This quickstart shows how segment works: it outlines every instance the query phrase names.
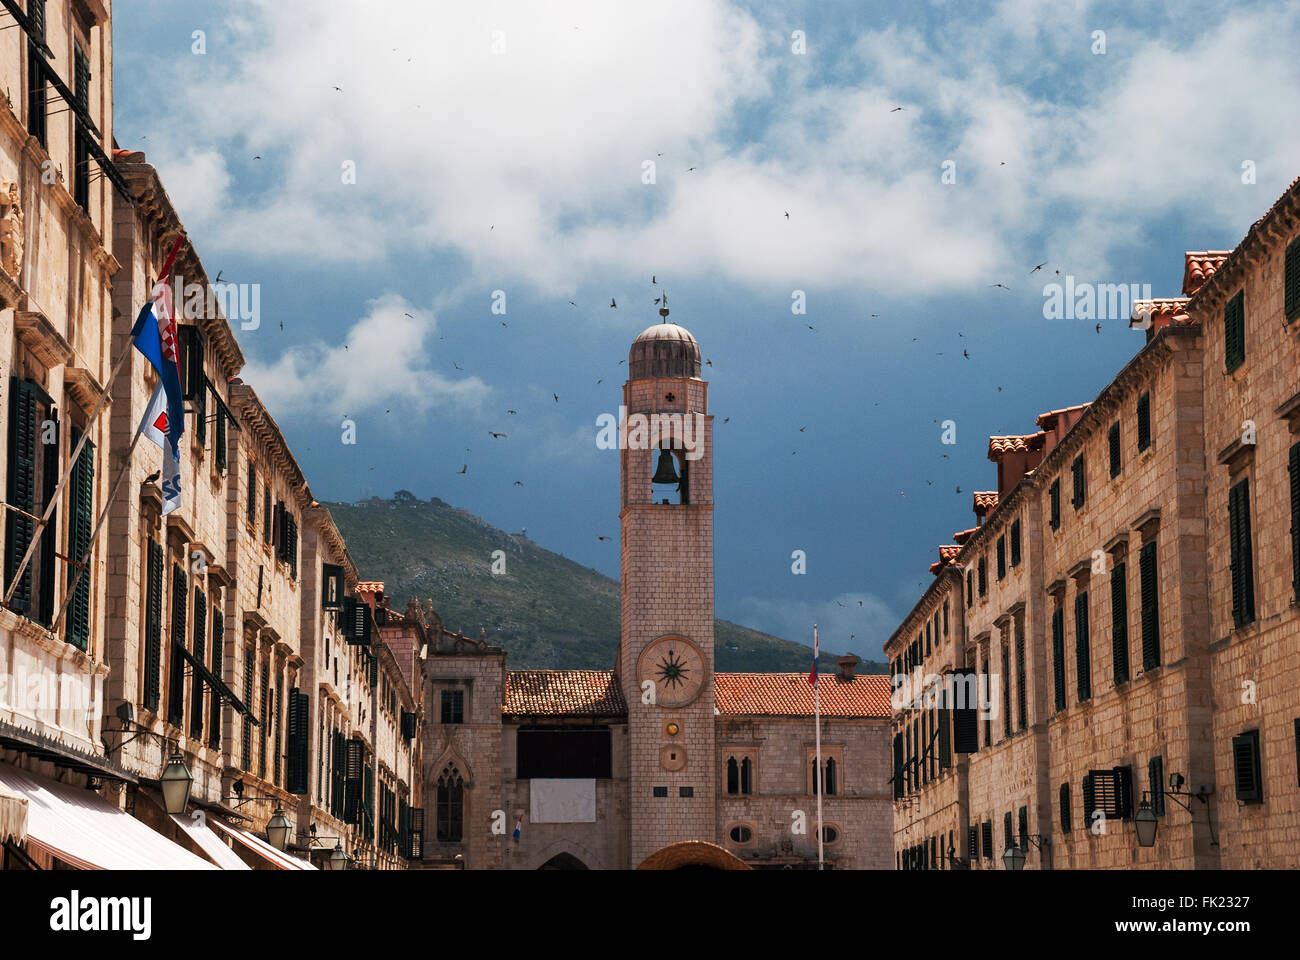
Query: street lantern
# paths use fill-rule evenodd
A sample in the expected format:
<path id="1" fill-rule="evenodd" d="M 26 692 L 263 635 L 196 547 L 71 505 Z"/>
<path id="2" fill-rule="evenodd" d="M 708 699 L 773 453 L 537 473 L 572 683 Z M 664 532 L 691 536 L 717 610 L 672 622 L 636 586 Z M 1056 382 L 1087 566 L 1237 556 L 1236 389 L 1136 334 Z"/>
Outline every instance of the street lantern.
<path id="1" fill-rule="evenodd" d="M 1005 852 L 1003 858 L 1005 869 L 1012 871 L 1018 871 L 1022 870 L 1026 859 L 1025 854 L 1019 847 L 1012 845 Z"/>
<path id="2" fill-rule="evenodd" d="M 291 825 L 282 806 L 278 805 L 266 827 L 267 839 L 276 849 L 282 851 L 286 848 Z"/>
<path id="3" fill-rule="evenodd" d="M 178 750 L 171 757 L 160 778 L 160 785 L 164 801 L 164 807 L 167 813 L 173 815 L 180 815 L 184 813 L 190 794 L 193 779 L 193 775 L 185 763 L 183 755 Z"/>
<path id="4" fill-rule="evenodd" d="M 327 870 L 346 870 L 348 864 L 349 858 L 347 854 L 343 849 L 340 840 L 326 861 Z"/>
<path id="5" fill-rule="evenodd" d="M 1135 829 L 1139 846 L 1145 848 L 1153 847 L 1158 827 L 1158 820 L 1151 808 L 1145 791 L 1140 806 L 1134 817 Z"/>

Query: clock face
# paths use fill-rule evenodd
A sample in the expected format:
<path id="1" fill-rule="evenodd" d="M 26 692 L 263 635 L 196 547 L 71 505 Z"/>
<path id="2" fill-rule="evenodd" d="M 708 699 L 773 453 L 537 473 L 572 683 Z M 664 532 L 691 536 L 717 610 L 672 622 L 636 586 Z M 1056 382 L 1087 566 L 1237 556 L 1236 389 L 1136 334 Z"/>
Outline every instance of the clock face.
<path id="1" fill-rule="evenodd" d="M 641 688 L 645 691 L 647 680 L 653 684 L 654 702 L 659 706 L 671 709 L 684 706 L 694 701 L 701 691 L 708 676 L 708 665 L 702 651 L 693 642 L 677 636 L 666 636 L 654 640 L 644 648 L 638 661 L 637 675 Z"/>

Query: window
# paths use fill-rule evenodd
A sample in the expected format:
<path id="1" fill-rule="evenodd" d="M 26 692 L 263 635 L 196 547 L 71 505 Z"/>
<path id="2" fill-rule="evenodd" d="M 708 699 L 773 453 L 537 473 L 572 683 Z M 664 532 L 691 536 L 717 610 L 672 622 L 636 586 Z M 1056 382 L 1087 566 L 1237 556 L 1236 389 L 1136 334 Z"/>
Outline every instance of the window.
<path id="1" fill-rule="evenodd" d="M 1115 478 L 1120 474 L 1122 467 L 1122 458 L 1120 428 L 1120 424 L 1117 420 L 1109 429 L 1108 436 L 1110 477 Z"/>
<path id="2" fill-rule="evenodd" d="M 273 511 L 270 486 L 268 481 L 264 487 L 263 500 L 263 537 L 264 543 L 269 544 L 272 542 L 273 530 Z"/>
<path id="3" fill-rule="evenodd" d="M 611 735 L 608 727 L 569 729 L 561 727 L 523 727 L 518 730 L 516 742 L 516 775 L 518 779 L 557 779 L 578 778 L 607 779 L 611 777 Z"/>
<path id="4" fill-rule="evenodd" d="M 437 825 L 437 841 L 442 842 L 461 842 L 462 836 L 464 811 L 463 806 L 464 781 L 454 761 L 443 768 L 436 784 Z"/>
<path id="5" fill-rule="evenodd" d="M 1005 535 L 998 537 L 996 548 L 996 574 L 999 581 L 1005 579 L 1006 573 L 1006 540 Z"/>
<path id="6" fill-rule="evenodd" d="M 1013 817 L 1012 813 L 1008 811 L 1004 816 L 1003 829 L 1004 827 L 1004 850 L 1015 846 L 1015 837 L 1013 833 Z"/>
<path id="7" fill-rule="evenodd" d="M 1081 454 L 1074 461 L 1071 468 L 1072 480 L 1072 505 L 1075 510 L 1081 509 L 1085 502 L 1085 472 L 1084 459 Z"/>
<path id="8" fill-rule="evenodd" d="M 1152 541 L 1143 545 L 1140 554 L 1141 620 L 1142 633 L 1143 669 L 1149 670 L 1160 664 L 1158 589 L 1156 551 L 1156 543 Z"/>
<path id="9" fill-rule="evenodd" d="M 1060 785 L 1059 790 L 1059 806 L 1060 824 L 1063 832 L 1067 833 L 1071 832 L 1070 787 L 1069 783 L 1065 782 Z"/>
<path id="10" fill-rule="evenodd" d="M 89 562 L 95 502 L 94 485 L 95 460 L 93 443 L 86 441 L 71 472 L 69 480 L 69 519 L 67 553 L 73 563 Z M 90 630 L 90 614 L 91 576 L 88 568 L 78 577 L 78 567 L 70 565 L 67 575 L 69 586 L 75 578 L 77 585 L 67 612 L 66 640 L 82 651 L 88 650 Z M 70 438 L 71 450 L 75 448 L 81 437 L 81 432 L 74 427 Z"/>
<path id="11" fill-rule="evenodd" d="M 967 568 L 966 583 L 966 597 L 968 609 L 973 603 L 973 575 L 971 570 Z"/>
<path id="12" fill-rule="evenodd" d="M 1150 394 L 1147 392 L 1140 395 L 1137 402 L 1137 421 L 1138 451 L 1142 452 L 1148 449 L 1151 443 L 1150 414 Z"/>
<path id="13" fill-rule="evenodd" d="M 1087 779 L 1090 786 L 1090 798 L 1085 803 L 1090 823 L 1094 812 L 1099 811 L 1109 820 L 1130 820 L 1133 814 L 1132 768 L 1128 766 L 1118 766 L 1108 770 L 1091 770 Z"/>
<path id="14" fill-rule="evenodd" d="M 959 753 L 978 752 L 978 698 L 974 667 L 964 667 L 952 671 L 954 705 L 955 711 L 953 734 L 955 751 Z"/>
<path id="15" fill-rule="evenodd" d="M 1300 315 L 1300 235 L 1289 243 L 1285 253 L 1284 270 L 1284 317 L 1287 324 Z"/>
<path id="16" fill-rule="evenodd" d="M 1058 477 L 1051 484 L 1049 488 L 1049 504 L 1050 514 L 1049 525 L 1052 530 L 1059 530 L 1061 523 L 1060 494 L 1060 481 Z"/>
<path id="17" fill-rule="evenodd" d="M 256 668 L 254 647 L 250 644 L 245 648 L 244 667 L 244 693 L 245 703 L 251 711 L 257 706 L 254 696 Z M 252 716 L 244 715 L 242 721 L 242 768 L 247 771 L 252 772 Z"/>
<path id="18" fill-rule="evenodd" d="M 893 740 L 893 775 L 892 779 L 894 799 L 901 799 L 904 795 L 904 749 L 903 734 L 895 733 Z"/>
<path id="19" fill-rule="evenodd" d="M 1225 342 L 1225 371 L 1231 373 L 1244 363 L 1246 353 L 1244 335 L 1244 291 L 1240 291 L 1226 303 L 1224 314 Z"/>
<path id="20" fill-rule="evenodd" d="M 162 617 L 164 560 L 162 545 L 150 538 L 146 548 L 146 595 L 144 648 L 143 705 L 155 714 L 158 710 L 160 699 L 162 640 Z"/>
<path id="21" fill-rule="evenodd" d="M 226 407 L 214 390 L 213 395 L 217 408 L 215 420 L 215 448 L 214 465 L 219 476 L 226 477 L 228 469 L 228 444 Z"/>
<path id="22" fill-rule="evenodd" d="M 265 779 L 267 771 L 267 741 L 271 727 L 270 716 L 269 664 L 267 660 L 262 660 L 261 665 L 260 703 L 261 717 L 261 731 L 259 737 L 259 757 L 258 774 L 260 778 Z"/>
<path id="23" fill-rule="evenodd" d="M 1010 737 L 1012 732 L 1012 723 L 1010 683 L 1010 644 L 1004 643 L 1001 650 L 1002 664 L 1002 703 L 1004 718 L 1004 737 Z"/>
<path id="24" fill-rule="evenodd" d="M 930 624 L 927 622 L 925 629 L 925 655 L 928 656 L 932 653 L 931 635 Z"/>
<path id="25" fill-rule="evenodd" d="M 1237 799 L 1239 803 L 1258 803 L 1263 801 L 1263 790 L 1259 746 L 1259 731 L 1255 729 L 1233 737 L 1232 744 L 1234 773 Z"/>
<path id="26" fill-rule="evenodd" d="M 980 556 L 978 563 L 978 573 L 979 595 L 982 599 L 987 593 L 987 580 L 986 557 Z"/>
<path id="27" fill-rule="evenodd" d="M 204 721 L 204 679 L 197 665 L 204 665 L 206 652 L 207 602 L 205 592 L 197 584 L 194 589 L 193 648 L 195 667 L 192 672 L 190 736 L 196 740 L 202 737 Z"/>
<path id="28" fill-rule="evenodd" d="M 309 774 L 310 710 L 310 697 L 295 687 L 290 689 L 287 732 L 287 767 L 285 788 L 290 794 L 303 795 L 308 793 Z"/>
<path id="29" fill-rule="evenodd" d="M 173 563 L 172 580 L 172 614 L 169 652 L 170 670 L 168 705 L 168 722 L 180 727 L 184 719 L 184 661 L 179 652 L 185 645 L 187 617 L 187 578 L 184 568 L 178 564 Z"/>
<path id="30" fill-rule="evenodd" d="M 732 795 L 750 795 L 753 791 L 753 762 L 749 756 L 733 756 L 728 758 L 726 770 L 727 794 Z"/>
<path id="31" fill-rule="evenodd" d="M 943 609 L 943 634 L 946 638 L 949 633 L 949 618 L 948 603 L 945 598 Z M 1300 461 L 1300 445 L 1292 449 L 1293 460 Z M 1297 498 L 1294 492 L 1297 488 L 1293 480 L 1293 504 L 1297 503 Z M 1300 476 L 1300 465 L 1293 471 L 1293 475 Z M 1296 510 L 1293 505 L 1293 519 L 1296 515 Z"/>
<path id="32" fill-rule="evenodd" d="M 27 13 L 33 36 L 29 38 L 27 46 L 28 68 L 28 116 L 27 125 L 29 133 L 46 149 L 47 143 L 46 60 L 37 45 L 37 41 L 44 42 L 46 21 L 45 0 L 28 0 Z"/>
<path id="33" fill-rule="evenodd" d="M 939 707 L 936 714 L 937 724 L 938 765 L 940 770 L 945 769 L 951 766 L 951 739 L 949 709 L 945 707 Z"/>
<path id="34" fill-rule="evenodd" d="M 5 547 L 5 591 L 13 581 L 17 570 L 35 535 L 36 523 L 30 515 L 40 515 L 50 502 L 60 474 L 57 412 L 52 400 L 36 383 L 12 377 L 10 384 L 7 503 L 18 510 L 4 511 Z M 9 605 L 11 609 L 43 624 L 50 624 L 54 615 L 54 591 L 57 514 L 55 509 L 36 549 L 18 581 Z"/>
<path id="35" fill-rule="evenodd" d="M 979 828 L 975 825 L 968 826 L 967 837 L 967 845 L 968 859 L 972 863 L 979 858 Z"/>
<path id="36" fill-rule="evenodd" d="M 1018 808 L 1018 818 L 1019 846 L 1022 852 L 1028 853 L 1029 845 L 1029 836 L 1027 806 L 1023 805 Z"/>
<path id="37" fill-rule="evenodd" d="M 1021 731 L 1027 729 L 1027 699 L 1025 653 L 1025 643 L 1023 623 L 1018 618 L 1015 622 L 1016 640 L 1016 670 L 1018 726 Z"/>
<path id="38" fill-rule="evenodd" d="M 1232 592 L 1232 613 L 1235 627 L 1240 627 L 1255 621 L 1252 549 L 1248 479 L 1243 479 L 1229 490 L 1229 516 L 1230 568 Z"/>
<path id="39" fill-rule="evenodd" d="M 992 859 L 994 855 L 993 844 L 993 826 L 991 820 L 985 820 L 982 825 L 982 841 L 983 857 L 986 859 Z"/>
<path id="40" fill-rule="evenodd" d="M 255 531 L 257 518 L 256 501 L 257 481 L 256 466 L 250 461 L 248 465 L 246 520 L 250 530 Z"/>
<path id="41" fill-rule="evenodd" d="M 1021 523 L 1019 517 L 1012 522 L 1010 529 L 1010 566 L 1013 568 L 1019 565 L 1021 561 Z"/>
<path id="42" fill-rule="evenodd" d="M 1060 711 L 1065 709 L 1066 703 L 1065 682 L 1063 612 L 1059 605 L 1055 609 L 1052 616 L 1052 639 L 1054 680 L 1055 710 Z"/>
<path id="43" fill-rule="evenodd" d="M 441 695 L 441 724 L 464 724 L 464 690 L 442 690 Z"/>
<path id="44" fill-rule="evenodd" d="M 1163 757 L 1154 757 L 1149 760 L 1148 769 L 1148 782 L 1150 807 L 1153 813 L 1158 816 L 1163 815 L 1165 811 L 1163 761 Z"/>
<path id="45" fill-rule="evenodd" d="M 1090 699 L 1091 692 L 1090 681 L 1090 648 L 1089 625 L 1088 596 L 1087 592 L 1081 592 L 1076 595 L 1075 602 L 1076 674 L 1078 701 L 1082 702 Z"/>
<path id="46" fill-rule="evenodd" d="M 732 842 L 739 844 L 749 843 L 753 837 L 753 833 L 750 827 L 742 825 L 738 825 L 731 828 L 729 832 L 729 836 Z"/>
<path id="47" fill-rule="evenodd" d="M 822 841 L 826 846 L 835 843 L 838 838 L 838 832 L 835 827 L 827 825 L 822 827 Z M 931 862 L 933 862 L 934 837 L 930 839 L 931 858 Z"/>
<path id="48" fill-rule="evenodd" d="M 88 135 L 79 119 L 74 117 L 74 200 L 80 208 L 88 214 L 90 210 L 89 193 L 90 167 L 90 154 L 88 140 Z M 90 86 L 91 74 L 87 56 L 79 45 L 74 47 L 74 97 L 77 104 L 89 112 L 90 105 Z"/>
<path id="49" fill-rule="evenodd" d="M 1127 682 L 1130 678 L 1128 651 L 1126 562 L 1118 562 L 1113 566 L 1110 580 L 1111 592 L 1113 680 L 1115 685 Z"/>
<path id="50" fill-rule="evenodd" d="M 823 743 L 822 748 L 822 765 L 826 796 L 838 796 L 838 776 L 840 768 L 841 747 L 829 747 Z M 809 746 L 808 751 L 809 757 L 807 767 L 809 774 L 808 793 L 815 796 L 818 790 L 817 761 L 815 748 Z M 918 761 L 923 755 L 918 725 L 913 736 L 914 751 Z M 919 783 L 924 766 L 920 766 L 913 780 L 914 787 Z"/>
<path id="51" fill-rule="evenodd" d="M 1300 442 L 1292 445 L 1289 451 L 1291 538 L 1293 569 L 1293 597 L 1300 602 Z"/>
<path id="52" fill-rule="evenodd" d="M 345 569 L 340 565 L 325 563 L 322 567 L 322 601 L 321 605 L 323 610 L 337 610 L 342 608 L 345 589 Z"/>
<path id="53" fill-rule="evenodd" d="M 745 757 L 742 761 L 740 767 L 740 783 L 741 793 L 747 795 L 753 793 L 753 760 L 749 757 Z"/>

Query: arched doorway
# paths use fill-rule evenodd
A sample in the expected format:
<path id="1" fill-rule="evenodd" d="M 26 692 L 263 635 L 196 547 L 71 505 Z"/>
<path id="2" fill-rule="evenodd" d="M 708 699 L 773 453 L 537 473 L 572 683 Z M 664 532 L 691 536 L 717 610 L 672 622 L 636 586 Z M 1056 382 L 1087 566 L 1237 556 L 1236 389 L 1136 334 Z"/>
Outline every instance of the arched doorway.
<path id="1" fill-rule="evenodd" d="M 644 860 L 637 869 L 644 870 L 679 870 L 683 869 L 706 870 L 751 870 L 751 866 L 721 846 L 704 841 L 681 841 L 662 848 Z"/>
<path id="2" fill-rule="evenodd" d="M 538 867 L 539 870 L 588 870 L 588 866 L 576 857 L 566 852 L 562 852 L 554 856 Z"/>

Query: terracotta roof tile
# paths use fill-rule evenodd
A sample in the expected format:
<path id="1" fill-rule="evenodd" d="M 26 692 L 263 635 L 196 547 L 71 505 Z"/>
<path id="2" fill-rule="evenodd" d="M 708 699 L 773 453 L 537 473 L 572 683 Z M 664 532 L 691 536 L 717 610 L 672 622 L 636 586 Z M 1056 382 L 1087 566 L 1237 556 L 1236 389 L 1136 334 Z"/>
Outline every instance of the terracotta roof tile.
<path id="1" fill-rule="evenodd" d="M 1055 422 L 1060 416 L 1064 414 L 1082 410 L 1088 407 L 1091 404 L 1085 403 L 1065 408 L 1057 409 L 1041 414 L 1036 418 L 1036 422 L 1044 431 L 1049 430 L 1054 428 Z"/>
<path id="2" fill-rule="evenodd" d="M 602 716 L 626 716 L 627 710 L 623 695 L 612 670 L 508 670 L 506 682 L 506 700 L 502 713 L 509 715 L 539 715 L 550 716 L 573 715 Z"/>
<path id="3" fill-rule="evenodd" d="M 1191 322 L 1185 308 L 1189 300 L 1188 296 L 1178 298 L 1155 298 L 1134 301 L 1129 325 L 1131 329 L 1139 329 L 1146 318 L 1150 319 L 1152 325 L 1158 327 L 1170 322 L 1182 324 Z"/>
<path id="4" fill-rule="evenodd" d="M 953 538 L 958 545 L 964 545 L 968 539 L 978 531 L 980 527 L 977 527 L 954 533 Z"/>
<path id="5" fill-rule="evenodd" d="M 954 544 L 948 545 L 940 545 L 939 550 L 940 562 L 949 563 L 954 561 L 959 554 L 961 549 L 960 545 Z"/>
<path id="6" fill-rule="evenodd" d="M 717 673 L 714 682 L 716 707 L 720 715 L 811 716 L 814 711 L 814 694 L 806 673 Z M 862 675 L 846 681 L 839 674 L 827 671 L 819 677 L 822 716 L 888 718 L 890 714 L 890 678 L 886 675 Z"/>
<path id="7" fill-rule="evenodd" d="M 383 593 L 385 585 L 383 581 L 366 581 L 358 583 L 356 588 L 358 592 Z"/>
<path id="8" fill-rule="evenodd" d="M 1231 253 L 1231 251 L 1188 251 L 1185 255 L 1185 269 L 1182 290 L 1185 297 L 1190 297 L 1207 280 L 1214 274 Z"/>
<path id="9" fill-rule="evenodd" d="M 973 493 L 973 506 L 974 512 L 978 515 L 985 515 L 998 505 L 998 491 L 978 491 Z"/>
<path id="10" fill-rule="evenodd" d="M 1027 452 L 1041 447 L 1046 435 L 1041 431 L 1035 434 L 1019 436 L 993 436 L 989 437 L 988 459 L 995 461 L 1002 455 L 1009 452 Z"/>

